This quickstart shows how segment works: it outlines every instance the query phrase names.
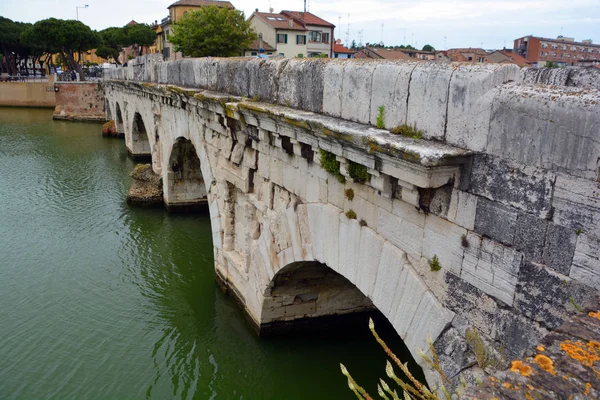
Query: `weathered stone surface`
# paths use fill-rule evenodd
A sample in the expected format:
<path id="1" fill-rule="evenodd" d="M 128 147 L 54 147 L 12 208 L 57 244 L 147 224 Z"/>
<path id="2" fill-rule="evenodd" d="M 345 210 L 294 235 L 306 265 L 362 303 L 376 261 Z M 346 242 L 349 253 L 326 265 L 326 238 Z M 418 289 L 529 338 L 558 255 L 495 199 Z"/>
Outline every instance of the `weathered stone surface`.
<path id="1" fill-rule="evenodd" d="M 411 126 L 416 125 L 417 129 L 422 130 L 425 138 L 443 140 L 445 135 L 446 120 L 450 81 L 454 68 L 448 64 L 422 63 L 415 68 L 412 73 L 409 90 L 407 124 Z"/>
<path id="2" fill-rule="evenodd" d="M 566 228 L 562 226 L 551 223 L 549 223 L 545 240 L 542 263 L 560 273 L 567 276 L 570 274 L 571 266 L 575 249 L 577 236 L 575 231 L 571 228 Z"/>
<path id="3" fill-rule="evenodd" d="M 600 320 L 595 316 L 584 314 L 578 314 L 565 323 L 555 331 L 544 337 L 529 357 L 513 363 L 514 368 L 496 373 L 491 377 L 483 381 L 481 385 L 471 387 L 461 398 L 468 399 L 550 399 L 554 400 L 571 398 L 586 399 L 595 399 L 600 397 L 600 378 L 597 372 L 599 353 L 597 346 L 600 335 Z M 524 367 L 521 373 L 518 369 L 519 365 Z"/>
<path id="4" fill-rule="evenodd" d="M 600 239 L 591 236 L 586 234 L 581 234 L 578 236 L 570 274 L 571 277 L 600 291 Z"/>
<path id="5" fill-rule="evenodd" d="M 334 61 L 326 64 L 324 71 L 324 83 L 323 96 L 324 100 L 323 107 L 323 112 L 327 115 L 340 118 L 342 115 L 342 91 L 344 76 L 344 67 L 348 64 L 340 61 Z"/>
<path id="6" fill-rule="evenodd" d="M 117 131 L 115 121 L 111 120 L 102 125 L 102 136 L 109 137 L 117 137 L 120 135 Z"/>
<path id="7" fill-rule="evenodd" d="M 481 234 L 491 238 L 499 242 L 509 245 L 513 245 L 518 213 L 516 210 L 496 202 L 490 201 L 484 198 L 480 198 L 477 203 L 477 210 L 474 225 L 475 231 Z"/>
<path id="8" fill-rule="evenodd" d="M 476 364 L 476 358 L 473 352 L 469 348 L 464 337 L 454 328 L 449 328 L 441 335 L 435 343 L 434 347 L 437 353 L 443 370 L 454 385 L 458 385 L 460 382 L 459 374 L 466 369 Z"/>
<path id="9" fill-rule="evenodd" d="M 515 235 L 514 240 L 514 244 L 515 248 L 523 253 L 525 259 L 531 261 L 539 263 L 542 262 L 542 256 L 544 248 L 547 229 L 548 225 L 548 221 L 539 218 L 530 214 L 520 212 L 517 218 Z"/>
<path id="10" fill-rule="evenodd" d="M 493 99 L 497 92 L 496 87 L 511 81 L 520 81 L 519 66 L 507 64 L 494 64 L 472 65 L 464 64 L 457 66 L 453 73 L 450 81 L 447 123 L 445 138 L 447 142 L 458 146 L 476 151 L 483 151 L 487 146 Z"/>
<path id="11" fill-rule="evenodd" d="M 163 200 L 163 194 L 161 178 L 152 171 L 152 166 L 149 164 L 137 164 L 131 175 L 133 181 L 127 197 L 127 202 L 131 204 L 149 205 L 162 204 Z"/>
<path id="12" fill-rule="evenodd" d="M 555 329 L 570 317 L 584 309 L 597 307 L 600 299 L 598 293 L 583 284 L 556 273 L 541 265 L 525 262 L 521 268 L 515 296 L 515 307 L 525 316 L 538 322 L 550 330 Z"/>
<path id="13" fill-rule="evenodd" d="M 407 111 L 407 102 L 409 91 L 410 78 L 413 70 L 417 64 L 415 63 L 402 62 L 400 63 L 379 63 L 373 73 L 372 93 L 370 101 L 371 105 L 370 114 L 370 125 L 376 125 L 379 112 L 379 106 L 384 106 L 383 118 L 386 129 L 391 129 L 406 123 Z"/>
<path id="14" fill-rule="evenodd" d="M 521 265 L 523 256 L 513 248 L 507 247 L 488 239 L 472 233 L 467 236 L 468 245 L 465 249 L 461 273 L 461 278 L 490 295 L 500 300 L 509 305 L 513 305 L 513 299 Z"/>
<path id="15" fill-rule="evenodd" d="M 345 66 L 342 84 L 342 101 L 341 118 L 348 120 L 368 124 L 370 120 L 371 106 L 372 79 L 365 79 L 365 75 L 371 77 L 378 63 L 370 62 L 362 62 L 360 63 L 350 63 Z"/>
<path id="16" fill-rule="evenodd" d="M 524 211 L 535 214 L 542 218 L 548 218 L 550 214 L 553 184 L 556 178 L 555 174 L 539 168 L 523 165 L 487 155 L 478 155 L 473 158 L 473 162 L 470 185 L 470 192 Z"/>
<path id="17" fill-rule="evenodd" d="M 552 204 L 555 210 L 553 219 L 555 223 L 570 228 L 574 231 L 583 231 L 600 238 L 600 183 L 592 180 L 579 178 L 564 174 L 558 174 Z"/>
<path id="18" fill-rule="evenodd" d="M 597 173 L 597 159 L 600 152 L 600 143 L 597 139 L 598 126 L 600 122 L 600 106 L 597 91 L 587 89 L 521 86 L 506 84 L 500 88 L 499 94 L 495 97 L 490 128 L 490 137 L 487 151 L 492 154 L 524 164 L 549 168 L 560 168 L 586 176 Z"/>

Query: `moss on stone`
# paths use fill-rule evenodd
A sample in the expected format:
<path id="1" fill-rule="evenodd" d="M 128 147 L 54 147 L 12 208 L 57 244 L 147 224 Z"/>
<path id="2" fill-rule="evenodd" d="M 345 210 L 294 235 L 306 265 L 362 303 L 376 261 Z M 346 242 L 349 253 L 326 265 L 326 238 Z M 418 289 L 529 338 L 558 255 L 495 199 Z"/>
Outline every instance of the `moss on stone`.
<path id="1" fill-rule="evenodd" d="M 408 138 L 417 139 L 422 139 L 423 135 L 423 132 L 416 127 L 416 123 L 412 126 L 405 124 L 403 124 L 397 127 L 392 129 L 390 132 L 394 134 L 398 134 Z"/>
<path id="2" fill-rule="evenodd" d="M 370 175 L 367 170 L 367 167 L 357 163 L 350 161 L 348 164 L 347 169 L 348 173 L 352 179 L 356 182 L 362 183 L 366 182 L 370 180 Z"/>
<path id="3" fill-rule="evenodd" d="M 356 219 L 357 217 L 357 216 L 356 212 L 351 209 L 350 208 L 345 214 L 348 219 Z"/>
<path id="4" fill-rule="evenodd" d="M 340 183 L 345 183 L 345 178 L 340 172 L 340 162 L 336 158 L 335 154 L 326 151 L 320 148 L 320 162 L 322 167 L 328 172 L 336 177 Z"/>
<path id="5" fill-rule="evenodd" d="M 352 201 L 354 198 L 354 190 L 350 188 L 345 190 L 345 197 L 350 201 Z"/>

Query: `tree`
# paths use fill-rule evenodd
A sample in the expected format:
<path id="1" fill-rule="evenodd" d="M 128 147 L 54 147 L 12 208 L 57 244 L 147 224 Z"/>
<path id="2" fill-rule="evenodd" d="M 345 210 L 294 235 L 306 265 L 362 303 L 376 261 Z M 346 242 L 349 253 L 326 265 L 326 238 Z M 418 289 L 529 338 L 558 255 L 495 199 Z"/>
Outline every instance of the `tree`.
<path id="1" fill-rule="evenodd" d="M 352 40 L 351 46 L 349 47 L 353 50 L 356 50 L 357 49 L 357 45 L 355 40 Z"/>
<path id="2" fill-rule="evenodd" d="M 430 52 L 435 51 L 434 47 L 428 44 L 424 45 L 426 46 L 423 46 L 422 50 L 424 51 L 428 51 Z"/>
<path id="3" fill-rule="evenodd" d="M 152 45 L 156 40 L 156 32 L 150 28 L 147 24 L 135 24 L 133 25 L 125 26 L 123 29 L 123 35 L 126 42 L 124 47 L 133 46 L 136 51 L 138 56 L 143 54 L 143 47 L 148 47 Z"/>
<path id="4" fill-rule="evenodd" d="M 210 56 L 221 57 L 238 56 L 258 37 L 252 29 L 249 22 L 245 20 L 244 13 L 238 10 L 213 6 L 206 6 L 197 11 L 186 14 L 181 19 L 173 28 L 174 33 L 168 36 L 168 40 L 175 45 L 175 49 L 193 57 L 201 57 Z"/>
<path id="5" fill-rule="evenodd" d="M 59 53 L 65 61 L 68 69 L 77 71 L 83 78 L 83 72 L 81 66 L 75 61 L 74 54 L 96 48 L 100 43 L 100 38 L 97 32 L 93 31 L 86 25 L 79 21 L 71 20 L 62 20 L 50 18 L 36 22 L 26 34 L 28 41 L 34 42 L 47 53 Z"/>

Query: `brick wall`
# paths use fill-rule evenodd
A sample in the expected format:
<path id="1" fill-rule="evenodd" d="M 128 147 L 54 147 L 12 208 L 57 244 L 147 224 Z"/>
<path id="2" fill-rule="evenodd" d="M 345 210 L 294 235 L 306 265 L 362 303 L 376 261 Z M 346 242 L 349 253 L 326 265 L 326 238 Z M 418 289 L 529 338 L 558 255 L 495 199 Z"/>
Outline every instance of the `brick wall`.
<path id="1" fill-rule="evenodd" d="M 56 102 L 53 118 L 57 119 L 87 121 L 106 121 L 104 106 L 104 94 L 100 85 L 96 83 L 78 82 L 76 83 L 57 83 Z"/>

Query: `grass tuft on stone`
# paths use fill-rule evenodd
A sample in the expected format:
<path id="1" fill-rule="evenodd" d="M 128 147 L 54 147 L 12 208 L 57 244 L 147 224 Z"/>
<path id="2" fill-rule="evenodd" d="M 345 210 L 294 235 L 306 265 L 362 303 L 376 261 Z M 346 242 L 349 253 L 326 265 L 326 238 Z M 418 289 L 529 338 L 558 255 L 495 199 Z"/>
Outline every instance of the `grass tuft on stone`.
<path id="1" fill-rule="evenodd" d="M 328 152 L 324 150 L 320 149 L 320 162 L 322 167 L 328 172 L 336 177 L 340 183 L 345 183 L 345 178 L 340 172 L 340 162 L 336 158 L 335 154 Z"/>
<path id="2" fill-rule="evenodd" d="M 350 208 L 345 214 L 348 219 L 356 219 L 357 217 L 357 216 L 356 212 L 351 209 Z"/>
<path id="3" fill-rule="evenodd" d="M 416 123 L 412 126 L 405 124 L 403 124 L 397 127 L 393 128 L 390 132 L 394 134 L 398 134 L 405 137 L 415 139 L 422 139 L 423 135 L 423 132 L 416 127 Z"/>
<path id="4" fill-rule="evenodd" d="M 350 201 L 352 201 L 354 198 L 354 190 L 350 188 L 345 190 L 345 197 Z"/>
<path id="5" fill-rule="evenodd" d="M 432 259 L 428 261 L 430 262 L 429 263 L 431 271 L 437 271 L 441 270 L 441 265 L 437 256 L 438 255 L 434 255 Z"/>
<path id="6" fill-rule="evenodd" d="M 357 163 L 349 161 L 347 168 L 347 172 L 354 181 L 355 182 L 362 183 L 366 182 L 370 180 L 370 175 L 368 172 L 367 167 Z"/>

